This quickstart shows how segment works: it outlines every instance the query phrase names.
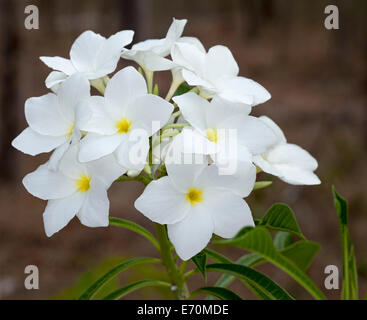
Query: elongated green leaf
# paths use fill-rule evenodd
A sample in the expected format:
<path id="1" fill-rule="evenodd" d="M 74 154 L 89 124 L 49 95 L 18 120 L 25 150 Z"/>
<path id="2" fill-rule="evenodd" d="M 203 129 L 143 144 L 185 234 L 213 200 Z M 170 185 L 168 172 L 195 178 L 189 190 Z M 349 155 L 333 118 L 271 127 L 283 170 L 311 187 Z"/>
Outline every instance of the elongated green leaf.
<path id="1" fill-rule="evenodd" d="M 242 300 L 242 298 L 232 291 L 225 288 L 215 287 L 203 287 L 201 288 L 196 290 L 191 293 L 191 298 L 192 298 L 198 294 L 202 293 L 209 294 L 218 298 L 222 300 Z"/>
<path id="2" fill-rule="evenodd" d="M 274 299 L 271 296 L 267 295 L 267 293 L 256 287 L 251 283 L 250 282 L 243 279 L 241 279 L 242 282 L 253 291 L 253 293 L 261 299 L 266 300 L 270 300 Z M 211 259 L 218 263 L 230 264 L 233 263 L 232 261 L 220 254 L 212 250 L 206 249 L 204 250 Z M 233 275 L 227 274 L 223 274 L 217 282 L 215 287 L 223 287 L 223 288 L 230 284 L 235 278 Z M 255 254 L 257 259 L 258 258 L 262 259 L 262 258 Z M 210 301 L 213 297 L 207 297 Z M 246 256 L 250 256 L 252 254 L 250 254 Z"/>
<path id="3" fill-rule="evenodd" d="M 205 252 L 209 258 L 210 258 L 216 262 L 219 263 L 232 263 L 232 261 L 221 254 L 213 250 L 208 249 L 204 249 L 203 252 Z"/>
<path id="4" fill-rule="evenodd" d="M 272 243 L 272 239 L 268 231 L 263 227 L 256 227 L 240 237 L 227 240 L 217 241 L 217 243 L 234 245 L 249 251 L 255 252 L 287 273 L 292 277 L 310 293 L 314 297 L 317 299 L 325 299 L 324 295 L 317 287 L 314 283 L 300 268 L 295 265 L 286 257 L 277 251 Z"/>
<path id="5" fill-rule="evenodd" d="M 305 238 L 301 231 L 295 218 L 294 214 L 288 205 L 280 203 L 273 205 L 268 211 L 264 217 L 260 221 L 259 225 L 272 229 L 289 232 L 293 233 L 302 238 L 305 239 Z"/>
<path id="6" fill-rule="evenodd" d="M 248 267 L 235 264 L 213 264 L 207 265 L 206 272 L 219 272 L 233 275 L 241 279 L 245 280 L 245 283 L 249 282 L 253 286 L 260 290 L 261 292 L 265 292 L 268 297 L 279 300 L 293 300 L 293 298 L 286 290 L 282 288 L 276 283 L 265 275 L 258 271 Z"/>
<path id="7" fill-rule="evenodd" d="M 117 300 L 130 293 L 144 287 L 169 287 L 172 285 L 169 283 L 164 281 L 154 280 L 142 280 L 135 282 L 128 285 L 113 292 L 104 298 L 104 300 Z"/>
<path id="8" fill-rule="evenodd" d="M 116 226 L 128 229 L 137 233 L 149 240 L 159 251 L 160 249 L 159 245 L 158 243 L 154 236 L 147 230 L 139 225 L 133 222 L 123 219 L 114 217 L 110 217 L 109 219 L 110 225 Z"/>
<path id="9" fill-rule="evenodd" d="M 109 281 L 123 271 L 131 267 L 139 264 L 148 263 L 158 263 L 162 262 L 158 259 L 152 258 L 138 258 L 130 260 L 129 260 L 116 266 L 92 284 L 79 298 L 79 300 L 88 300 L 92 299 L 95 294 Z"/>
<path id="10" fill-rule="evenodd" d="M 206 281 L 206 253 L 204 252 L 200 252 L 200 253 L 193 257 L 192 260 L 197 267 L 200 272 L 202 275 L 205 281 Z"/>
<path id="11" fill-rule="evenodd" d="M 346 200 L 341 196 L 337 192 L 334 186 L 332 188 L 335 208 L 337 212 L 340 230 L 341 242 L 342 247 L 343 265 L 343 280 L 342 295 L 342 299 L 349 300 L 354 300 L 358 299 L 358 277 L 356 265 L 356 261 L 354 252 L 354 248 L 351 242 L 348 229 L 348 205 Z"/>
<path id="12" fill-rule="evenodd" d="M 259 182 L 255 182 L 255 184 L 253 190 L 257 190 L 265 188 L 269 186 L 274 182 L 270 181 L 257 181 Z"/>
<path id="13" fill-rule="evenodd" d="M 281 254 L 285 256 L 289 259 L 304 271 L 309 266 L 320 247 L 318 243 L 307 241 L 303 241 L 303 240 L 289 245 L 281 250 L 278 250 Z M 251 253 L 245 255 L 238 259 L 235 263 L 241 265 L 252 267 L 256 266 L 267 261 L 260 255 L 256 253 Z M 226 274 L 221 276 L 218 280 L 216 284 L 217 287 L 226 287 L 232 283 L 235 279 L 235 277 L 231 275 Z M 275 245 L 275 238 L 274 243 Z"/>

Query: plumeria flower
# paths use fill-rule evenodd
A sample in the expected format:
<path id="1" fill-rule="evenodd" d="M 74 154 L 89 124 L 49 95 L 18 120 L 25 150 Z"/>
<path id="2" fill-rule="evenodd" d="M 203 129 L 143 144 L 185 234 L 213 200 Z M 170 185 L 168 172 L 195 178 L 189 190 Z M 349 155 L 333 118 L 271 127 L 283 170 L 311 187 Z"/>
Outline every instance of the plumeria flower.
<path id="1" fill-rule="evenodd" d="M 207 98 L 211 98 L 216 95 L 233 102 L 238 102 L 253 106 L 263 103 L 272 97 L 267 90 L 255 81 L 244 77 L 238 76 L 239 70 L 238 66 L 231 52 L 227 47 L 220 45 L 215 46 L 209 49 L 207 53 L 197 46 L 190 43 L 176 42 L 172 49 L 171 55 L 174 63 L 182 67 L 182 75 L 188 84 L 194 86 L 198 86 L 202 95 Z"/>
<path id="2" fill-rule="evenodd" d="M 152 181 L 146 188 L 143 193 L 135 202 L 136 209 L 153 221 L 162 224 L 167 224 L 169 238 L 181 259 L 188 260 L 205 248 L 211 238 L 213 233 L 224 238 L 232 238 L 243 226 L 254 226 L 254 222 L 248 205 L 242 198 L 247 196 L 252 191 L 256 175 L 255 171 L 249 171 L 247 176 L 242 183 L 247 186 L 240 191 L 234 185 L 234 179 L 230 176 L 222 176 L 218 174 L 218 168 L 214 165 L 209 166 L 205 162 L 201 164 L 167 165 L 168 176 Z"/>
<path id="3" fill-rule="evenodd" d="M 25 103 L 25 114 L 27 122 L 29 126 L 19 135 L 12 141 L 12 146 L 21 151 L 32 156 L 56 149 L 49 163 L 50 166 L 55 167 L 58 161 L 73 140 L 78 141 L 80 137 L 80 132 L 76 123 L 76 117 L 77 109 L 86 99 L 90 97 L 90 86 L 88 81 L 83 76 L 75 74 L 61 84 L 57 94 L 49 93 L 40 97 L 29 98 Z"/>
<path id="4" fill-rule="evenodd" d="M 115 153 L 119 163 L 128 170 L 132 169 L 136 170 L 140 170 L 144 167 L 149 148 L 149 137 L 156 132 L 168 121 L 173 110 L 173 106 L 163 99 L 155 95 L 147 94 L 147 90 L 146 83 L 142 75 L 132 67 L 127 67 L 115 74 L 108 83 L 106 88 L 104 97 L 98 96 L 92 96 L 88 104 L 89 108 L 83 108 L 84 113 L 90 113 L 80 117 L 86 119 L 81 125 L 81 129 L 90 132 L 81 140 L 81 148 L 79 156 L 80 161 L 84 162 L 98 159 L 108 154 Z M 136 151 L 136 157 L 132 154 Z"/>
<path id="5" fill-rule="evenodd" d="M 61 57 L 40 57 L 41 61 L 45 63 L 49 67 L 56 71 L 51 72 L 46 81 L 46 87 L 51 88 L 64 81 L 67 77 L 79 72 L 89 80 L 94 80 L 105 76 L 111 73 L 115 70 L 122 51 L 125 46 L 131 43 L 134 32 L 130 30 L 121 31 L 111 36 L 107 39 L 101 35 L 88 30 L 82 33 L 74 42 L 70 51 L 70 59 L 66 59 Z"/>
<path id="6" fill-rule="evenodd" d="M 174 102 L 179 106 L 183 116 L 192 126 L 192 128 L 185 128 L 179 136 L 181 140 L 177 148 L 183 148 L 183 153 L 206 154 L 210 154 L 214 162 L 223 169 L 222 174 L 240 174 L 243 168 L 246 172 L 252 161 L 252 156 L 264 153 L 269 147 L 275 143 L 276 139 L 274 132 L 258 118 L 247 115 L 252 107 L 243 105 L 240 109 L 237 104 L 228 101 L 216 96 L 210 102 L 196 94 L 191 92 L 173 98 Z"/>
<path id="7" fill-rule="evenodd" d="M 321 183 L 318 177 L 312 172 L 317 169 L 318 165 L 317 161 L 307 151 L 296 145 L 287 143 L 287 141 L 282 131 L 277 124 L 275 124 L 270 118 L 263 116 L 259 118 L 272 129 L 276 135 L 277 139 L 276 143 L 264 154 L 255 156 L 254 159 L 255 164 L 265 172 L 277 176 L 282 180 L 290 184 L 297 185 L 315 185 Z"/>
<path id="8" fill-rule="evenodd" d="M 78 146 L 74 145 L 65 153 L 60 162 L 59 171 L 50 171 L 47 164 L 42 165 L 35 171 L 24 177 L 23 183 L 28 192 L 34 196 L 48 201 L 47 205 L 43 214 L 44 225 L 47 236 L 51 236 L 66 226 L 72 218 L 76 215 L 83 225 L 90 227 L 97 227 L 108 226 L 109 222 L 108 218 L 109 214 L 109 201 L 107 195 L 107 190 L 110 186 L 124 171 L 117 163 L 113 156 L 108 156 L 99 160 L 90 162 L 86 164 L 82 164 L 77 160 Z"/>
<path id="9" fill-rule="evenodd" d="M 186 19 L 176 19 L 174 18 L 172 23 L 164 39 L 150 39 L 134 44 L 130 50 L 126 49 L 122 52 L 121 56 L 126 59 L 135 61 L 137 63 L 145 70 L 154 71 L 170 70 L 178 66 L 170 60 L 166 58 L 171 52 L 172 46 L 177 42 L 189 43 L 193 44 L 201 49 L 203 46 L 197 38 L 191 37 L 181 37 L 182 34 L 187 21 Z"/>

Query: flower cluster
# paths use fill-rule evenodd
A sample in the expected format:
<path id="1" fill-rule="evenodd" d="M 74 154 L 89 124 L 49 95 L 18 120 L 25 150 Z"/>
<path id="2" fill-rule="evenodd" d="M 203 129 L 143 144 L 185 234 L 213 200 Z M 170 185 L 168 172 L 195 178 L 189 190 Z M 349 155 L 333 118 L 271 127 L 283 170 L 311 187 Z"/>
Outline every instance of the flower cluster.
<path id="1" fill-rule="evenodd" d="M 43 215 L 46 234 L 50 236 L 64 227 L 76 215 L 83 225 L 91 227 L 107 226 L 109 222 L 109 201 L 106 192 L 114 181 L 139 180 L 147 185 L 143 193 L 135 202 L 135 207 L 145 216 L 158 224 L 166 224 L 169 238 L 181 258 L 186 261 L 205 248 L 213 234 L 226 238 L 233 237 L 242 227 L 254 225 L 250 209 L 244 200 L 254 188 L 257 172 L 262 171 L 276 176 L 288 183 L 309 185 L 321 183 L 313 172 L 317 167 L 317 162 L 306 150 L 287 142 L 281 129 L 267 117 L 252 117 L 251 108 L 270 99 L 268 91 L 255 81 L 238 75 L 239 68 L 229 49 L 221 44 L 207 50 L 196 37 L 181 37 L 187 20 L 174 19 L 165 38 L 148 40 L 135 44 L 129 49 L 124 48 L 132 42 L 133 32 L 129 30 L 116 33 L 107 39 L 91 31 L 83 32 L 72 45 L 69 59 L 58 57 L 40 57 L 41 61 L 53 70 L 46 79 L 46 87 L 53 91 L 40 97 L 29 98 L 25 103 L 25 116 L 29 126 L 13 140 L 12 145 L 24 153 L 34 155 L 52 151 L 51 159 L 23 178 L 23 184 L 32 195 L 48 201 Z M 165 98 L 158 96 L 158 85 L 153 82 L 154 71 L 172 70 L 172 84 Z M 129 66 L 109 77 L 115 70 L 120 58 L 133 61 L 139 65 L 139 69 Z M 99 91 L 100 95 L 91 95 L 91 87 Z"/>

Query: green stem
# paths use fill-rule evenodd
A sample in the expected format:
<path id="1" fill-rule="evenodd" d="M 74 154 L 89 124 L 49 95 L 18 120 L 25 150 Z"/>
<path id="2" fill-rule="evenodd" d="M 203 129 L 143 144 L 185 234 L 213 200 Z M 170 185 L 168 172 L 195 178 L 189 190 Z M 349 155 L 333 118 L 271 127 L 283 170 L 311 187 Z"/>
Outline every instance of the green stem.
<path id="1" fill-rule="evenodd" d="M 172 123 L 174 124 L 169 124 L 163 127 L 162 130 L 162 131 L 173 128 L 181 128 L 191 125 L 188 123 Z"/>
<path id="2" fill-rule="evenodd" d="M 158 241 L 160 245 L 160 250 L 162 258 L 163 263 L 165 266 L 172 285 L 176 287 L 176 290 L 171 290 L 174 292 L 176 299 L 182 300 L 189 296 L 189 291 L 185 282 L 183 275 L 178 268 L 175 262 L 171 253 L 171 249 L 167 234 L 165 225 L 161 225 L 156 222 L 156 228 Z"/>

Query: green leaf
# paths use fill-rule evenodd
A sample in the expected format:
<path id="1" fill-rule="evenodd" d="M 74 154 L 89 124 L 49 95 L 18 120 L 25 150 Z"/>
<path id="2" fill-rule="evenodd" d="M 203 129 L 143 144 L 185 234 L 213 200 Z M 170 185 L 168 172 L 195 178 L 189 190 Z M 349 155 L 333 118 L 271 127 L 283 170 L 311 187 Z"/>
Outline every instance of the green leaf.
<path id="1" fill-rule="evenodd" d="M 209 295 L 214 296 L 222 300 L 242 300 L 242 298 L 232 291 L 225 288 L 215 287 L 203 287 L 201 288 L 196 290 L 191 293 L 191 298 L 192 298 L 198 294 L 202 293 L 207 294 L 211 294 Z"/>
<path id="2" fill-rule="evenodd" d="M 334 186 L 332 188 L 335 208 L 337 212 L 340 230 L 341 241 L 343 261 L 343 280 L 342 295 L 342 299 L 349 300 L 354 300 L 358 299 L 358 277 L 356 265 L 356 261 L 354 252 L 354 248 L 352 245 L 348 229 L 348 205 L 346 200 L 341 196 L 337 192 Z"/>
<path id="3" fill-rule="evenodd" d="M 92 284 L 79 298 L 79 300 L 89 300 L 93 298 L 94 296 L 105 284 L 116 276 L 123 271 L 133 266 L 144 263 L 158 263 L 162 262 L 158 259 L 152 258 L 138 258 L 130 260 L 129 260 L 122 263 L 118 265 L 109 271 Z"/>
<path id="4" fill-rule="evenodd" d="M 274 182 L 270 181 L 257 181 L 259 182 L 255 182 L 255 184 L 253 190 L 257 190 L 265 188 L 269 186 Z"/>
<path id="5" fill-rule="evenodd" d="M 292 244 L 292 243 L 286 247 L 280 246 L 284 249 L 278 251 L 289 259 L 304 271 L 309 266 L 320 247 L 317 243 L 302 240 Z M 241 265 L 252 267 L 256 266 L 267 261 L 260 255 L 256 253 L 250 253 L 252 254 L 247 254 L 238 259 L 235 263 Z M 226 287 L 233 282 L 235 278 L 230 275 L 224 275 L 217 280 L 216 286 L 222 287 Z M 274 240 L 274 246 L 275 244 L 275 238 Z"/>
<path id="6" fill-rule="evenodd" d="M 144 287 L 167 287 L 171 287 L 171 284 L 167 282 L 163 281 L 155 280 L 142 280 L 135 282 L 128 285 L 113 292 L 104 298 L 102 299 L 107 300 L 117 300 L 130 293 Z"/>
<path id="7" fill-rule="evenodd" d="M 206 267 L 207 272 L 219 272 L 229 274 L 244 280 L 250 284 L 261 292 L 264 292 L 264 296 L 266 295 L 267 297 L 279 300 L 293 300 L 293 298 L 286 290 L 282 288 L 276 283 L 265 275 L 256 270 L 248 267 L 235 264 L 211 264 Z"/>
<path id="8" fill-rule="evenodd" d="M 202 275 L 205 281 L 206 281 L 206 256 L 205 252 L 200 252 L 200 253 L 193 257 L 192 260 L 197 267 L 198 269 Z"/>
<path id="9" fill-rule="evenodd" d="M 300 269 L 304 271 L 308 268 L 317 252 L 319 251 L 320 247 L 319 243 L 308 241 L 299 241 L 294 243 L 280 251 L 281 254 L 289 259 L 297 265 Z"/>
<path id="10" fill-rule="evenodd" d="M 256 227 L 240 237 L 227 240 L 217 241 L 217 243 L 234 245 L 244 249 L 258 254 L 281 269 L 292 277 L 310 293 L 314 297 L 317 299 L 325 299 L 324 295 L 317 287 L 314 283 L 300 268 L 295 265 L 286 257 L 277 251 L 272 242 L 272 239 L 268 231 L 262 227 Z"/>
<path id="11" fill-rule="evenodd" d="M 213 250 L 208 249 L 204 249 L 203 252 L 205 252 L 207 255 L 209 257 L 216 262 L 221 263 L 231 263 L 233 262 L 224 256 Z"/>
<path id="12" fill-rule="evenodd" d="M 188 92 L 193 89 L 185 82 L 183 83 L 179 86 L 174 94 L 174 96 L 182 95 L 183 94 Z"/>
<path id="13" fill-rule="evenodd" d="M 260 225 L 272 229 L 289 232 L 295 234 L 301 238 L 305 239 L 301 231 L 295 218 L 294 214 L 290 208 L 285 204 L 279 203 L 273 205 L 262 219 L 259 224 Z"/>
<path id="14" fill-rule="evenodd" d="M 123 219 L 114 217 L 110 217 L 109 219 L 110 225 L 116 226 L 128 229 L 137 233 L 149 240 L 159 251 L 160 247 L 157 241 L 153 235 L 147 230 L 139 225 L 133 222 Z"/>
<path id="15" fill-rule="evenodd" d="M 291 233 L 282 231 L 280 231 L 276 233 L 276 234 L 273 241 L 274 245 L 277 250 L 280 250 L 284 249 L 293 243 L 294 243 L 294 240 Z"/>

